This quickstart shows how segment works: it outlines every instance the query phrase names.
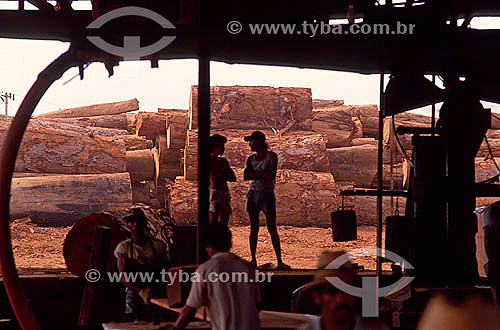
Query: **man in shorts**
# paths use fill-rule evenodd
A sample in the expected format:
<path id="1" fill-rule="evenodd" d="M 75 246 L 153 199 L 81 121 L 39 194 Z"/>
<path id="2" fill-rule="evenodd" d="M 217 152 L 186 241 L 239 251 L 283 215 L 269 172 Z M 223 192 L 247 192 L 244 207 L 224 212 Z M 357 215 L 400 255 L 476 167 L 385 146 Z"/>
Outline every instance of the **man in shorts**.
<path id="1" fill-rule="evenodd" d="M 261 211 L 265 214 L 268 230 L 270 234 L 273 246 L 277 259 L 278 265 L 277 269 L 290 269 L 290 266 L 283 263 L 281 256 L 280 240 L 276 224 L 276 201 L 274 191 L 275 179 L 277 171 L 278 157 L 276 153 L 269 150 L 264 133 L 256 131 L 243 139 L 249 143 L 251 150 L 255 153 L 248 157 L 244 173 L 244 180 L 250 180 L 249 190 L 247 194 L 246 203 L 246 209 L 249 215 L 251 227 L 250 238 L 250 246 L 252 258 L 252 263 L 257 267 L 256 252 L 259 228 L 259 216 Z"/>

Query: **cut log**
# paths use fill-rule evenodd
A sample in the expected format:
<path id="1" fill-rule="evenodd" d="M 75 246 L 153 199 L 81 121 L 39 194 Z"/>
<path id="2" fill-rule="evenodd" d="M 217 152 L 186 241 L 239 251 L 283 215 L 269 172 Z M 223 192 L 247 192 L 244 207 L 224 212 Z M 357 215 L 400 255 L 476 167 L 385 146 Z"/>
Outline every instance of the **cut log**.
<path id="1" fill-rule="evenodd" d="M 149 204 L 150 200 L 150 184 L 146 182 L 133 182 L 131 186 L 132 188 L 132 202 L 134 203 L 138 203 Z"/>
<path id="2" fill-rule="evenodd" d="M 176 127 L 175 125 L 169 124 L 167 129 L 166 140 L 166 144 L 168 149 L 182 149 L 185 147 L 186 139 L 186 133 L 187 133 L 186 129 L 185 129 L 181 127 Z"/>
<path id="3" fill-rule="evenodd" d="M 127 135 L 128 133 L 126 130 L 97 127 L 80 125 L 77 125 L 60 121 L 57 121 L 53 119 L 31 119 L 28 125 L 28 128 L 37 128 L 42 129 L 46 128 L 51 129 L 72 131 L 73 132 L 86 134 L 97 135 L 105 137 L 114 137 L 118 136 Z M 0 115 L 0 121 L 11 124 L 13 117 L 8 116 Z"/>
<path id="4" fill-rule="evenodd" d="M 198 159 L 198 134 L 197 130 L 188 130 L 187 134 L 186 145 L 184 150 L 183 165 L 183 170 L 184 176 L 186 180 L 197 180 L 198 176 L 198 165 L 197 167 Z"/>
<path id="5" fill-rule="evenodd" d="M 318 172 L 330 172 L 330 166 L 326 150 L 326 146 L 322 136 L 311 132 L 299 132 L 293 131 L 285 135 L 280 137 L 269 131 L 263 131 L 267 138 L 266 141 L 272 151 L 276 152 L 278 156 L 278 168 Z M 244 167 L 248 156 L 252 153 L 247 142 L 244 141 L 244 136 L 250 135 L 252 131 L 240 130 L 212 131 L 227 137 L 228 141 L 225 146 L 225 156 L 228 160 L 231 166 Z M 185 164 L 186 171 L 185 175 L 188 180 L 195 180 L 197 171 L 197 132 L 190 129 L 188 139 L 189 141 L 184 152 L 187 157 L 187 161 L 193 162 Z"/>
<path id="6" fill-rule="evenodd" d="M 126 114 L 127 118 L 127 130 L 130 134 L 131 133 L 135 134 L 136 130 L 136 128 L 137 114 L 133 113 L 128 113 Z"/>
<path id="7" fill-rule="evenodd" d="M 396 130 L 399 126 L 412 127 L 430 127 L 429 123 L 425 123 L 413 121 L 409 121 L 403 120 L 396 118 L 394 125 Z M 413 148 L 411 140 L 413 135 L 407 134 L 403 135 L 398 135 L 397 137 L 408 154 L 410 154 Z M 385 144 L 389 144 L 390 140 L 390 137 L 392 129 L 392 123 L 391 118 L 385 118 L 384 123 L 383 140 Z M 394 140 L 395 145 L 396 144 L 396 140 Z M 423 119 L 420 120 L 423 121 Z M 430 118 L 429 121 L 430 123 Z"/>
<path id="8" fill-rule="evenodd" d="M 154 141 L 156 137 L 161 134 L 166 134 L 166 117 L 164 114 L 160 114 L 151 112 L 139 112 L 137 115 L 136 130 L 136 134 L 140 136 L 145 136 L 146 138 Z"/>
<path id="9" fill-rule="evenodd" d="M 119 143 L 97 135 L 76 133 L 71 131 L 37 127 L 32 126 L 27 128 L 19 151 L 15 167 L 15 172 L 34 172 L 68 174 L 85 174 L 125 172 L 125 147 L 123 143 Z M 0 126 L 0 144 L 4 146 L 9 123 L 1 121 Z"/>
<path id="10" fill-rule="evenodd" d="M 313 110 L 320 109 L 331 109 L 331 108 L 339 106 L 344 105 L 344 100 L 333 100 L 335 99 L 330 100 L 318 99 L 314 99 L 312 100 L 313 106 Z"/>
<path id="11" fill-rule="evenodd" d="M 135 98 L 130 100 L 125 101 L 108 103 L 91 105 L 60 110 L 42 114 L 34 117 L 37 118 L 69 118 L 88 117 L 119 114 L 137 110 L 139 109 L 139 105 L 138 100 Z"/>
<path id="12" fill-rule="evenodd" d="M 312 127 L 315 132 L 322 134 L 325 139 L 328 148 L 349 146 L 354 135 L 355 129 L 355 125 L 350 114 L 343 111 L 321 110 L 313 110 L 313 123 Z"/>
<path id="13" fill-rule="evenodd" d="M 142 150 L 149 149 L 153 148 L 154 144 L 152 140 L 148 140 L 144 137 L 135 135 L 122 135 L 120 136 L 114 137 L 112 140 L 121 143 L 125 144 L 126 149 L 127 151 Z"/>
<path id="14" fill-rule="evenodd" d="M 312 105 L 311 90 L 307 88 L 291 88 L 285 87 L 277 88 L 261 86 L 211 86 L 211 123 L 213 128 L 224 129 L 260 129 L 265 128 L 279 130 L 289 127 L 294 130 L 310 130 L 312 126 Z M 198 128 L 197 119 L 198 107 L 197 103 L 198 93 L 198 86 L 191 86 L 189 117 L 189 128 L 194 129 Z"/>
<path id="15" fill-rule="evenodd" d="M 154 179 L 155 172 L 154 161 L 153 156 L 151 150 L 147 149 L 146 150 L 126 151 L 126 168 L 130 175 L 131 182 L 149 181 Z"/>
<path id="16" fill-rule="evenodd" d="M 479 158 L 475 158 L 475 182 L 480 182 L 488 179 L 493 177 L 498 174 L 499 174 L 499 172 L 494 163 L 492 159 L 489 159 L 485 160 L 484 158 L 478 157 Z M 496 163 L 500 168 L 500 158 L 495 158 Z"/>
<path id="17" fill-rule="evenodd" d="M 358 187 L 371 187 L 373 179 L 377 171 L 377 146 L 370 144 L 366 144 L 366 145 L 347 147 L 327 149 L 332 173 L 336 181 L 351 181 Z"/>
<path id="18" fill-rule="evenodd" d="M 377 140 L 373 138 L 356 138 L 351 141 L 351 146 L 356 146 L 368 144 L 375 145 L 377 145 Z"/>
<path id="19" fill-rule="evenodd" d="M 82 126 L 97 127 L 108 128 L 128 131 L 128 123 L 127 114 L 118 114 L 116 115 L 110 115 L 90 117 L 66 118 L 47 118 L 46 120 L 74 125 Z"/>
<path id="20" fill-rule="evenodd" d="M 167 127 L 166 125 L 167 133 L 167 148 L 172 149 L 183 149 L 185 146 L 187 130 L 188 122 L 188 110 L 170 109 L 165 109 L 159 108 L 158 112 L 165 115 L 167 119 Z"/>
<path id="21" fill-rule="evenodd" d="M 281 225 L 306 226 L 330 226 L 331 222 L 330 214 L 340 206 L 339 190 L 330 173 L 319 173 L 280 169 L 277 174 L 275 191 L 277 203 L 277 223 Z M 177 177 L 175 182 L 166 183 L 170 196 L 170 206 L 171 214 L 179 224 L 195 224 L 197 217 L 197 182 L 189 181 L 182 177 Z M 234 225 L 248 225 L 248 215 L 245 209 L 245 197 L 248 190 L 248 182 L 243 180 L 243 169 L 237 167 L 235 171 L 237 182 L 228 184 L 231 194 L 232 212 L 230 223 Z M 261 214 L 261 223 L 265 223 L 265 218 Z"/>
<path id="22" fill-rule="evenodd" d="M 166 178 L 172 180 L 174 180 L 176 176 L 183 175 L 182 152 L 169 149 L 165 150 L 169 152 L 170 156 L 166 155 L 162 156 L 157 148 L 153 148 L 152 151 L 155 167 L 155 183 L 161 182 Z M 175 151 L 176 155 L 173 154 Z"/>
<path id="23" fill-rule="evenodd" d="M 10 213 L 12 218 L 30 217 L 33 222 L 42 225 L 51 225 L 60 226 L 73 224 L 79 219 L 91 213 L 96 213 L 110 209 L 129 207 L 132 201 L 132 196 L 130 178 L 128 173 L 117 173 L 115 174 L 87 175 L 70 175 L 14 178 L 12 182 L 12 192 L 10 208 Z"/>

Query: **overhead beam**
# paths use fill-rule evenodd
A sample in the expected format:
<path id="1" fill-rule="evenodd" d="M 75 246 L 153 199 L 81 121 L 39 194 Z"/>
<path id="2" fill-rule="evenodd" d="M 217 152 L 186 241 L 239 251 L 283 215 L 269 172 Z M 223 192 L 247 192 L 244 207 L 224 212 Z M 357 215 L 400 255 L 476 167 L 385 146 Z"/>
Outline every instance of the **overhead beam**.
<path id="1" fill-rule="evenodd" d="M 54 6 L 44 0 L 25 0 L 27 1 L 31 4 L 38 8 L 41 11 L 48 13 L 54 13 Z"/>

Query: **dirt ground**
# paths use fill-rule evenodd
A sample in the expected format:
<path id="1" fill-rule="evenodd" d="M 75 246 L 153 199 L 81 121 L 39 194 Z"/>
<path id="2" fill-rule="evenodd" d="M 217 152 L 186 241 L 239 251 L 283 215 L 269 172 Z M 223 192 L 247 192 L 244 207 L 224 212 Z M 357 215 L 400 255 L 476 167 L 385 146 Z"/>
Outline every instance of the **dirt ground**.
<path id="1" fill-rule="evenodd" d="M 316 267 L 317 258 L 323 249 L 343 248 L 347 250 L 368 247 L 374 247 L 376 243 L 376 228 L 372 226 L 358 226 L 358 241 L 333 242 L 331 229 L 309 227 L 303 228 L 288 226 L 279 226 L 279 231 L 284 262 L 296 269 L 312 269 Z M 19 269 L 66 269 L 62 251 L 63 241 L 70 227 L 40 227 L 32 223 L 27 219 L 19 219 L 11 223 L 11 229 L 12 243 L 16 264 Z M 276 265 L 276 260 L 267 228 L 264 226 L 260 228 L 257 251 L 257 260 L 259 265 L 271 262 Z M 250 261 L 250 255 L 248 241 L 250 226 L 232 227 L 233 237 L 233 252 Z M 375 262 L 372 258 L 355 259 L 358 264 L 363 266 L 367 269 L 375 269 Z"/>

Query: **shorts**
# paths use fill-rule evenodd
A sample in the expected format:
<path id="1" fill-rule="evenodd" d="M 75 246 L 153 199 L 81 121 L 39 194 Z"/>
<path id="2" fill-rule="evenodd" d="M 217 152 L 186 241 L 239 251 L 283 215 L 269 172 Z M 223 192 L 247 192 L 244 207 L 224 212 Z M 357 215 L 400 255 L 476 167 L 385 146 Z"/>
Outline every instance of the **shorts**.
<path id="1" fill-rule="evenodd" d="M 276 201 L 274 191 L 270 190 L 257 191 L 255 190 L 248 190 L 246 198 L 246 212 L 258 212 L 262 211 L 266 214 L 276 214 Z"/>
<path id="2" fill-rule="evenodd" d="M 231 200 L 229 192 L 214 190 L 210 190 L 209 212 L 213 212 L 219 214 L 228 215 L 226 214 L 231 214 Z"/>

